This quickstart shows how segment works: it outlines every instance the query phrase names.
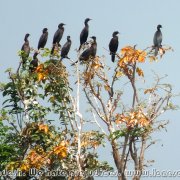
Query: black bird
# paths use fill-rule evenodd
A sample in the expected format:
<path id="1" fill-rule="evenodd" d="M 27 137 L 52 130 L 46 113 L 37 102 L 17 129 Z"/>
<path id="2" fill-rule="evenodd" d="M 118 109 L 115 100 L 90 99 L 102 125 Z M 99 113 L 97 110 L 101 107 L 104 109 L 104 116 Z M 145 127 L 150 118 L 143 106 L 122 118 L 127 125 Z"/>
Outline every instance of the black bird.
<path id="1" fill-rule="evenodd" d="M 83 52 L 80 56 L 80 58 L 79 56 L 80 61 L 87 61 L 90 57 L 94 58 L 96 55 L 97 48 L 96 37 L 94 36 L 90 37 L 94 40 L 93 41 L 90 47 Z"/>
<path id="2" fill-rule="evenodd" d="M 89 28 L 88 21 L 92 20 L 90 18 L 86 18 L 84 22 L 85 26 L 83 29 L 80 34 L 80 45 L 79 49 L 80 51 L 81 47 L 87 40 L 89 32 Z"/>
<path id="3" fill-rule="evenodd" d="M 79 59 L 81 62 L 84 61 L 88 61 L 90 57 L 95 58 L 97 50 L 97 46 L 96 37 L 94 36 L 90 37 L 94 40 L 93 41 L 90 47 L 84 51 L 82 53 L 79 58 Z M 79 61 L 77 61 L 73 63 L 72 66 L 78 62 Z"/>
<path id="4" fill-rule="evenodd" d="M 51 51 L 51 54 L 53 54 L 56 43 L 60 48 L 60 41 L 62 38 L 64 31 L 64 27 L 62 26 L 66 25 L 64 23 L 60 23 L 58 26 L 58 29 L 55 33 L 53 39 L 53 47 Z"/>
<path id="5" fill-rule="evenodd" d="M 162 44 L 162 33 L 160 29 L 161 27 L 162 29 L 162 25 L 158 25 L 157 27 L 157 31 L 155 32 L 153 41 L 155 50 L 155 54 L 153 55 L 157 56 L 158 52 L 160 47 L 162 47 L 161 42 Z"/>
<path id="6" fill-rule="evenodd" d="M 29 42 L 28 37 L 31 35 L 27 33 L 25 36 L 24 41 L 25 41 L 21 49 L 22 52 L 23 50 L 22 57 L 22 64 L 24 65 L 29 56 L 30 50 Z"/>
<path id="7" fill-rule="evenodd" d="M 67 41 L 64 45 L 61 50 L 61 60 L 64 58 L 68 58 L 68 56 L 67 56 L 69 52 L 71 45 L 72 42 L 71 41 L 70 36 L 67 36 Z"/>
<path id="8" fill-rule="evenodd" d="M 38 66 L 38 57 L 37 59 L 38 52 L 35 52 L 33 56 L 33 59 L 30 63 L 30 64 L 29 68 L 30 72 L 34 72 Z"/>
<path id="9" fill-rule="evenodd" d="M 39 40 L 38 45 L 38 51 L 40 48 L 44 48 L 46 44 L 48 36 L 48 29 L 46 28 L 44 28 L 42 32 L 43 32 Z"/>
<path id="10" fill-rule="evenodd" d="M 91 54 L 89 55 L 93 57 L 94 58 L 95 58 L 97 50 L 97 46 L 96 37 L 94 36 L 90 37 L 94 40 L 93 41 L 90 48 L 91 50 Z"/>
<path id="11" fill-rule="evenodd" d="M 117 34 L 119 34 L 118 30 L 117 32 L 116 30 L 114 33 L 113 31 L 112 37 L 111 41 L 110 39 L 109 48 L 112 62 L 116 61 L 115 60 L 115 55 L 117 51 L 119 43 Z"/>

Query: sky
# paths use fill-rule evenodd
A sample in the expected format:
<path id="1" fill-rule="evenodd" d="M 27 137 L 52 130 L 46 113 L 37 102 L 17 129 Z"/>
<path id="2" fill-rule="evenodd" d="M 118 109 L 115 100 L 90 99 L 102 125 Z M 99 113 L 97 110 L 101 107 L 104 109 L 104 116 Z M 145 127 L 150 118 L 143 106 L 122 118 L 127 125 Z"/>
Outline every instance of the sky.
<path id="1" fill-rule="evenodd" d="M 61 42 L 63 45 L 66 41 L 66 36 L 70 34 L 72 41 L 72 47 L 69 55 L 72 59 L 76 59 L 76 52 L 73 50 L 79 46 L 79 35 L 84 25 L 84 19 L 88 17 L 93 20 L 89 22 L 90 28 L 90 32 L 89 36 L 97 36 L 98 49 L 97 53 L 99 56 L 106 55 L 109 66 L 113 66 L 110 60 L 108 52 L 103 49 L 107 48 L 113 31 L 117 30 L 120 32 L 119 39 L 119 49 L 127 45 L 133 45 L 137 44 L 137 47 L 141 49 L 152 45 L 153 37 L 158 24 L 162 24 L 163 44 L 172 46 L 175 52 L 167 52 L 162 59 L 155 63 L 148 63 L 143 67 L 145 74 L 146 81 L 152 82 L 153 77 L 152 70 L 161 76 L 168 74 L 166 82 L 172 84 L 174 93 L 180 92 L 180 85 L 179 81 L 180 73 L 179 69 L 180 65 L 180 25 L 179 21 L 180 13 L 179 9 L 180 5 L 180 0 L 131 0 L 127 1 L 117 0 L 93 0 L 89 1 L 83 0 L 53 0 L 49 1 L 39 0 L 33 0 L 29 1 L 25 0 L 0 0 L 0 21 L 1 25 L 0 32 L 0 49 L 1 53 L 0 64 L 0 81 L 7 81 L 7 76 L 3 73 L 7 68 L 11 67 L 15 69 L 18 65 L 19 60 L 17 53 L 21 48 L 25 34 L 30 33 L 29 41 L 32 47 L 36 47 L 43 28 L 47 26 L 49 34 L 47 47 L 51 47 L 52 40 L 54 33 L 57 29 L 58 24 L 62 22 L 66 24 L 64 34 Z M 167 131 L 156 133 L 153 137 L 159 140 L 157 144 L 153 146 L 147 151 L 146 158 L 156 160 L 151 168 L 155 168 L 159 170 L 180 170 L 180 157 L 179 155 L 180 143 L 179 139 L 180 135 L 179 126 L 180 128 L 179 111 L 174 112 L 170 112 L 163 116 L 164 119 L 169 119 L 170 123 L 167 127 Z M 109 160 L 113 164 L 111 155 L 106 155 L 108 148 L 104 148 L 100 156 L 101 160 Z M 173 103 L 180 104 L 180 98 L 177 96 Z M 65 62 L 68 70 L 72 70 L 68 62 Z M 0 96 L 0 104 L 3 101 L 2 96 Z"/>

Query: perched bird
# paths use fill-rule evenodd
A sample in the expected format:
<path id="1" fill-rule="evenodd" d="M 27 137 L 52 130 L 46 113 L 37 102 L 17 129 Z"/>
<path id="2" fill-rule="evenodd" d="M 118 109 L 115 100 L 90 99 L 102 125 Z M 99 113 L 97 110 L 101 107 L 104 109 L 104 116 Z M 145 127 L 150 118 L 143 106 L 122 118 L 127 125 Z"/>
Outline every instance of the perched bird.
<path id="1" fill-rule="evenodd" d="M 53 47 L 51 51 L 51 54 L 53 54 L 56 43 L 60 48 L 60 41 L 62 38 L 64 31 L 64 27 L 62 26 L 66 25 L 64 23 L 60 23 L 58 26 L 58 28 L 54 35 L 53 40 Z"/>
<path id="2" fill-rule="evenodd" d="M 38 51 L 40 48 L 44 48 L 46 44 L 48 36 L 48 29 L 46 28 L 44 28 L 42 32 L 43 32 L 39 40 L 38 45 Z"/>
<path id="3" fill-rule="evenodd" d="M 96 55 L 97 48 L 96 37 L 94 36 L 90 37 L 94 40 L 93 41 L 90 47 L 84 51 L 83 52 L 80 56 L 80 58 L 79 56 L 80 61 L 87 61 L 90 57 L 94 58 Z"/>
<path id="4" fill-rule="evenodd" d="M 93 39 L 93 41 L 90 48 L 91 50 L 91 54 L 89 55 L 93 57 L 94 58 L 95 58 L 97 50 L 97 46 L 96 37 L 95 36 L 91 36 L 93 37 L 89 37 Z"/>
<path id="5" fill-rule="evenodd" d="M 97 46 L 96 37 L 94 36 L 90 37 L 94 40 L 93 41 L 90 47 L 84 51 L 82 53 L 79 58 L 79 59 L 81 62 L 84 61 L 88 61 L 89 59 L 89 58 L 93 57 L 91 58 L 95 58 L 97 50 Z M 77 61 L 72 64 L 72 65 L 76 64 L 78 61 Z"/>
<path id="6" fill-rule="evenodd" d="M 67 36 L 67 41 L 64 45 L 61 50 L 61 60 L 64 58 L 68 58 L 68 56 L 67 56 L 69 52 L 71 45 L 72 42 L 71 41 L 70 36 Z"/>
<path id="7" fill-rule="evenodd" d="M 114 33 L 113 31 L 112 37 L 111 41 L 110 39 L 109 48 L 112 62 L 116 61 L 115 60 L 115 55 L 117 51 L 119 43 L 117 34 L 119 34 L 118 30 L 117 32 L 116 30 Z"/>
<path id="8" fill-rule="evenodd" d="M 23 67 L 25 63 L 29 56 L 30 50 L 29 42 L 28 37 L 31 35 L 27 33 L 25 36 L 24 40 L 24 44 L 22 46 L 21 51 L 23 51 L 22 56 L 22 61 Z"/>
<path id="9" fill-rule="evenodd" d="M 90 18 L 86 18 L 84 22 L 85 26 L 83 29 L 80 34 L 80 45 L 79 49 L 80 51 L 81 47 L 87 40 L 89 32 L 89 28 L 88 21 L 92 20 Z"/>
<path id="10" fill-rule="evenodd" d="M 38 52 L 35 52 L 33 56 L 33 59 L 30 63 L 30 64 L 29 68 L 30 72 L 34 72 L 38 66 L 38 57 L 37 59 Z"/>
<path id="11" fill-rule="evenodd" d="M 153 41 L 155 50 L 155 54 L 153 55 L 157 56 L 158 52 L 160 47 L 162 47 L 161 42 L 162 44 L 162 33 L 160 29 L 161 28 L 163 27 L 160 25 L 157 26 L 157 31 L 155 32 Z"/>

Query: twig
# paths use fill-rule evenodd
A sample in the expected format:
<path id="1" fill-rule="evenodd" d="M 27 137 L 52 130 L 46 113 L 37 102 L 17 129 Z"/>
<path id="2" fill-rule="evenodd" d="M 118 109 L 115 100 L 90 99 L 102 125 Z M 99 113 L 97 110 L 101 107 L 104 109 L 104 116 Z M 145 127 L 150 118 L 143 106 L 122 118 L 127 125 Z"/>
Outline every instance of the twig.
<path id="1" fill-rule="evenodd" d="M 97 120 L 95 115 L 93 111 L 92 112 L 94 119 L 94 120 L 103 133 L 106 135 L 107 138 L 108 136 L 107 134 L 102 127 L 100 125 Z"/>
<path id="2" fill-rule="evenodd" d="M 89 103 L 96 113 L 100 118 L 101 119 L 107 124 L 107 123 L 104 118 L 101 114 L 101 112 L 97 110 L 95 106 L 88 95 L 85 88 L 84 87 L 84 91 L 87 99 Z M 97 103 L 97 101 L 95 97 L 94 98 L 95 102 Z M 97 105 L 97 106 L 98 106 L 99 105 Z M 99 109 L 99 108 L 98 107 L 98 109 Z"/>

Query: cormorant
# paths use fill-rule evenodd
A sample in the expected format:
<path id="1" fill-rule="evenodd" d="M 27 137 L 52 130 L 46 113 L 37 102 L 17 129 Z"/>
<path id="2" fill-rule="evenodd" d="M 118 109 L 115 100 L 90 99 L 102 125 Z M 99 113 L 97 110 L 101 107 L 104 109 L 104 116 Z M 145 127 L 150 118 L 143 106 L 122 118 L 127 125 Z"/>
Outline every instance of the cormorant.
<path id="1" fill-rule="evenodd" d="M 29 68 L 30 72 L 34 72 L 38 66 L 38 57 L 37 59 L 38 52 L 35 52 L 33 56 L 33 59 L 30 63 L 30 64 Z"/>
<path id="2" fill-rule="evenodd" d="M 82 53 L 79 58 L 80 61 L 85 61 L 89 60 L 90 57 L 95 58 L 97 49 L 97 45 L 96 38 L 95 36 L 90 37 L 94 40 L 93 41 L 90 47 L 84 51 Z M 73 63 L 72 66 L 78 62 L 79 61 L 77 61 Z"/>
<path id="3" fill-rule="evenodd" d="M 22 57 L 22 64 L 24 65 L 28 57 L 29 57 L 30 49 L 28 37 L 31 35 L 27 33 L 25 36 L 24 41 L 25 41 L 21 49 L 22 52 L 23 50 Z"/>
<path id="4" fill-rule="evenodd" d="M 80 51 L 81 47 L 87 40 L 89 32 L 89 28 L 88 21 L 92 20 L 90 18 L 86 18 L 84 22 L 85 26 L 83 29 L 80 34 L 80 45 L 79 49 Z"/>
<path id="5" fill-rule="evenodd" d="M 64 31 L 64 27 L 62 26 L 66 25 L 64 23 L 60 23 L 58 26 L 58 29 L 55 33 L 53 39 L 53 47 L 51 51 L 51 54 L 53 54 L 56 43 L 60 48 L 60 41 L 62 38 Z"/>
<path id="6" fill-rule="evenodd" d="M 89 55 L 93 57 L 94 58 L 95 58 L 97 50 L 97 46 L 96 37 L 95 36 L 91 36 L 93 37 L 89 37 L 93 39 L 93 41 L 90 48 L 91 50 L 91 54 Z"/>
<path id="7" fill-rule="evenodd" d="M 109 48 L 112 62 L 116 61 L 115 60 L 115 55 L 117 51 L 119 43 L 117 34 L 119 34 L 118 30 L 117 32 L 116 30 L 114 33 L 113 31 L 112 37 L 111 41 L 110 39 Z"/>
<path id="8" fill-rule="evenodd" d="M 154 42 L 155 54 L 153 55 L 157 56 L 159 49 L 162 45 L 161 46 L 162 40 L 162 33 L 160 29 L 161 28 L 163 27 L 160 25 L 157 26 L 157 31 L 155 32 L 153 42 Z"/>
<path id="9" fill-rule="evenodd" d="M 72 42 L 71 41 L 70 36 L 67 36 L 67 41 L 64 45 L 61 50 L 61 60 L 64 58 L 68 58 L 68 56 L 67 56 L 69 52 L 71 45 Z"/>
<path id="10" fill-rule="evenodd" d="M 43 33 L 40 38 L 38 44 L 38 51 L 40 48 L 44 48 L 46 44 L 48 36 L 48 29 L 46 28 L 44 28 L 42 32 L 43 32 Z"/>

